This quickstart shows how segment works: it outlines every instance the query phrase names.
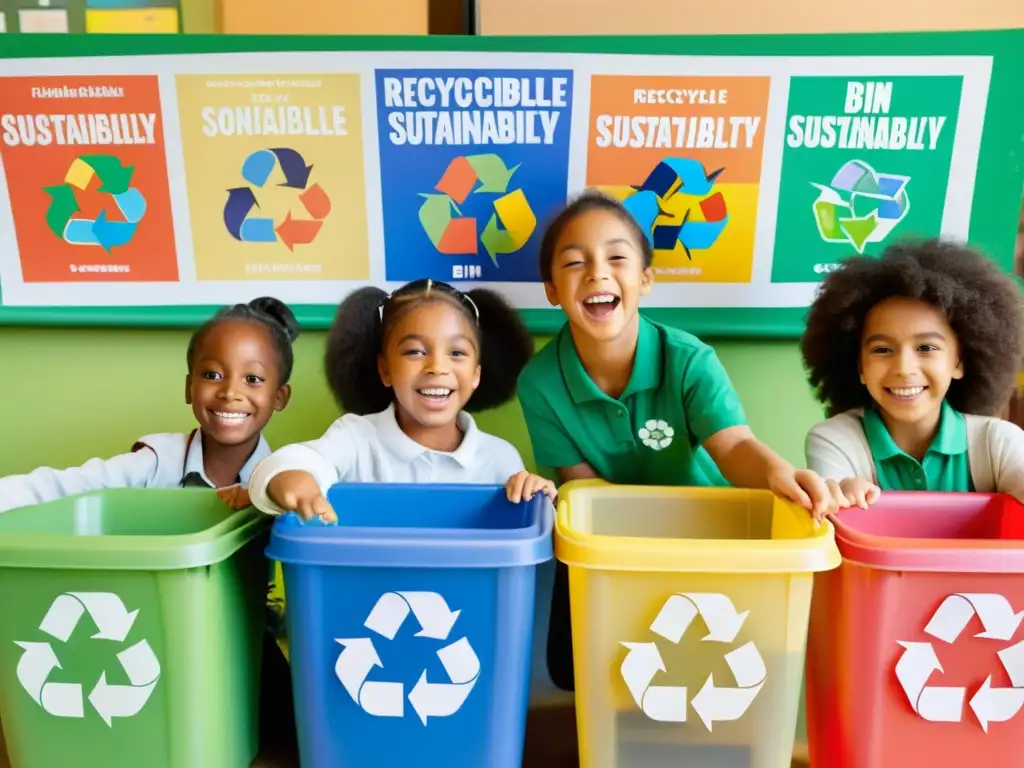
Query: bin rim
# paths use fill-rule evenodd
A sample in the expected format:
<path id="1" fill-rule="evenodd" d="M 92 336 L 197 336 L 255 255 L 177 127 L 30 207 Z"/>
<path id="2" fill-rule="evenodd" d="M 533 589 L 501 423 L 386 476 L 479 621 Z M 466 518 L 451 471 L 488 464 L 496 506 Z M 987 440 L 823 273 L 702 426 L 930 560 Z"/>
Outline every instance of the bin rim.
<path id="1" fill-rule="evenodd" d="M 534 566 L 553 559 L 552 533 L 554 522 L 554 509 L 545 495 L 537 494 L 529 501 L 523 501 L 530 511 L 530 524 L 520 528 L 504 529 L 467 529 L 452 527 L 406 527 L 325 525 L 317 522 L 302 522 L 293 511 L 276 517 L 266 551 L 267 557 L 284 565 L 332 567 L 417 568 L 492 568 Z M 430 492 L 450 492 L 466 488 L 467 484 L 430 483 Z M 474 490 L 500 491 L 503 486 L 472 484 Z M 391 488 L 405 486 L 422 492 L 425 484 L 388 484 Z"/>
<path id="2" fill-rule="evenodd" d="M 4 533 L 0 538 L 0 568 L 51 570 L 159 571 L 183 570 L 217 564 L 226 560 L 270 527 L 272 520 L 252 506 L 234 511 L 220 499 L 227 514 L 217 523 L 201 531 L 175 535 L 97 535 L 87 536 L 28 533 Z M 62 502 L 90 496 L 118 494 L 124 491 L 171 495 L 192 494 L 217 495 L 214 489 L 119 488 L 84 492 L 55 501 Z"/>
<path id="3" fill-rule="evenodd" d="M 816 527 L 808 513 L 796 505 L 777 498 L 775 503 L 790 507 L 807 516 L 808 537 L 800 539 L 743 540 L 739 539 L 669 539 L 650 537 L 623 537 L 584 533 L 570 527 L 569 499 L 574 493 L 599 491 L 617 486 L 601 479 L 574 480 L 561 486 L 555 523 L 555 556 L 567 566 L 593 570 L 676 573 L 811 573 L 836 569 L 842 561 L 835 539 L 834 527 L 827 519 Z M 687 487 L 687 491 L 710 497 L 752 490 L 717 487 Z M 678 494 L 684 486 L 629 486 L 652 495 L 665 496 Z"/>
<path id="4" fill-rule="evenodd" d="M 909 538 L 862 533 L 841 522 L 841 511 L 835 516 L 836 542 L 844 562 L 884 571 L 931 572 L 992 574 L 1005 573 L 1024 574 L 1024 541 L 1016 540 Z M 950 546 L 950 541 L 958 541 L 958 546 Z"/>

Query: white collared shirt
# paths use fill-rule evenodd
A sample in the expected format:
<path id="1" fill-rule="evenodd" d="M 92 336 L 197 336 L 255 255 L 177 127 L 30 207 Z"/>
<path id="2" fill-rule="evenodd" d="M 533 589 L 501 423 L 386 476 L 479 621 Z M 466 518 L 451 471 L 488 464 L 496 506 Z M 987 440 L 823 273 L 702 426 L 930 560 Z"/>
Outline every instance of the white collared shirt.
<path id="1" fill-rule="evenodd" d="M 199 486 L 214 487 L 205 473 L 201 433 L 197 429 L 190 443 L 189 433 L 169 433 L 148 435 L 138 439 L 133 451 L 106 459 L 94 458 L 78 467 L 59 470 L 48 467 L 41 467 L 27 474 L 0 478 L 0 512 L 21 507 L 35 505 L 90 491 L 127 487 L 148 488 L 172 488 L 184 486 Z M 254 452 L 240 471 L 238 481 L 246 485 L 256 465 L 270 454 L 269 446 L 261 434 Z"/>
<path id="2" fill-rule="evenodd" d="M 346 414 L 337 419 L 320 439 L 286 446 L 276 451 L 258 465 L 250 478 L 249 495 L 254 505 L 268 514 L 280 514 L 285 511 L 269 498 L 266 488 L 273 477 L 284 471 L 303 470 L 313 475 L 324 494 L 333 485 L 340 482 L 505 484 L 511 476 L 525 468 L 517 449 L 506 441 L 480 431 L 471 415 L 461 411 L 457 422 L 465 437 L 456 451 L 444 452 L 430 449 L 414 441 L 400 429 L 392 403 L 385 411 L 365 416 Z"/>

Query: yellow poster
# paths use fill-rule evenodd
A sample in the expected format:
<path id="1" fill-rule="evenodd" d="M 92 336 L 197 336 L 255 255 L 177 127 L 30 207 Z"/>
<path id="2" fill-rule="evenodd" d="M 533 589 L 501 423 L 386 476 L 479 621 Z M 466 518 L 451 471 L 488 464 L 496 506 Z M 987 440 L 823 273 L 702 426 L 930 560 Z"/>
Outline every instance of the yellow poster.
<path id="1" fill-rule="evenodd" d="M 369 278 L 359 81 L 357 74 L 337 75 L 189 75 L 176 77 L 197 280 L 365 280 Z"/>

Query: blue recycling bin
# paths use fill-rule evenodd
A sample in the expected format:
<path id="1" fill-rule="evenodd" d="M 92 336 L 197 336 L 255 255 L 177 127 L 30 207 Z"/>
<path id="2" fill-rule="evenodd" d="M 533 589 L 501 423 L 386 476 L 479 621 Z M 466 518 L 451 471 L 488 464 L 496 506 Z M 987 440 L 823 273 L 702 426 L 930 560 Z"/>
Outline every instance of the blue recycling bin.
<path id="1" fill-rule="evenodd" d="M 552 559 L 553 510 L 546 497 L 512 505 L 498 486 L 403 484 L 339 484 L 327 496 L 338 515 L 338 524 L 304 523 L 292 513 L 275 522 L 267 555 L 282 564 L 287 600 L 286 617 L 302 768 L 386 767 L 449 768 L 520 768 L 530 685 L 536 574 L 538 565 Z"/>

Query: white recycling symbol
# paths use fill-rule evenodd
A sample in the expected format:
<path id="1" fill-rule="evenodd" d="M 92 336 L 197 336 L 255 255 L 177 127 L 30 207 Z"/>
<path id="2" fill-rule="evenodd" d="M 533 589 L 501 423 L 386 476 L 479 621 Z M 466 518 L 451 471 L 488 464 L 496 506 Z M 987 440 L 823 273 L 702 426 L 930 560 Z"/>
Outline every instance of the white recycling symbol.
<path id="1" fill-rule="evenodd" d="M 735 679 L 736 687 L 716 687 L 711 673 L 700 690 L 689 703 L 710 732 L 714 722 L 737 721 L 748 709 L 766 681 L 767 669 L 755 643 L 751 641 L 725 654 L 725 659 Z M 710 629 L 703 642 L 733 643 L 750 611 L 737 613 L 733 604 L 726 595 L 718 593 L 679 593 L 669 597 L 650 627 L 651 631 L 677 645 L 698 613 Z M 655 676 L 666 669 L 656 643 L 622 642 L 629 650 L 621 666 L 622 677 L 636 704 L 651 719 L 663 722 L 685 722 L 687 717 L 688 692 L 686 686 L 668 686 L 652 685 Z"/>
<path id="2" fill-rule="evenodd" d="M 961 722 L 967 692 L 965 687 L 928 686 L 928 681 L 934 671 L 944 672 L 931 642 L 898 642 L 904 649 L 896 665 L 896 676 L 915 712 L 925 720 L 937 722 Z M 945 598 L 924 629 L 925 633 L 952 645 L 976 614 L 984 629 L 974 637 L 1009 642 L 1024 619 L 1024 612 L 1015 614 L 1005 596 L 988 593 L 955 593 Z M 970 699 L 969 704 L 986 734 L 990 722 L 1005 722 L 1013 718 L 1024 706 L 1024 640 L 997 652 L 1012 687 L 993 687 L 990 674 Z"/>
<path id="3" fill-rule="evenodd" d="M 385 717 L 403 717 L 406 694 L 403 683 L 368 680 L 375 666 L 384 668 L 370 637 L 334 640 L 344 647 L 335 664 L 335 674 L 355 703 L 370 715 Z M 477 681 L 481 668 L 479 660 L 467 638 L 463 637 L 439 649 L 437 655 L 450 680 L 446 683 L 428 682 L 425 669 L 408 694 L 408 701 L 425 726 L 429 717 L 445 717 L 455 714 L 467 699 Z M 392 641 L 411 612 L 422 629 L 414 636 L 446 641 L 462 610 L 451 611 L 442 595 L 432 592 L 387 592 L 380 597 L 364 623 L 365 628 Z"/>
<path id="4" fill-rule="evenodd" d="M 72 592 L 59 595 L 51 605 L 38 629 L 61 642 L 68 642 L 84 613 L 88 612 L 98 630 L 93 639 L 123 642 L 130 632 L 139 610 L 129 612 L 116 594 L 97 592 Z M 114 718 L 127 718 L 138 714 L 151 696 L 161 674 L 160 663 L 146 640 L 142 640 L 116 655 L 131 685 L 112 685 L 108 683 L 105 670 L 88 695 L 88 702 L 110 727 Z M 63 668 L 50 642 L 14 642 L 24 650 L 17 667 L 17 676 L 22 687 L 45 711 L 56 717 L 71 718 L 85 718 L 83 687 L 80 683 L 52 682 L 48 679 L 53 670 Z"/>

